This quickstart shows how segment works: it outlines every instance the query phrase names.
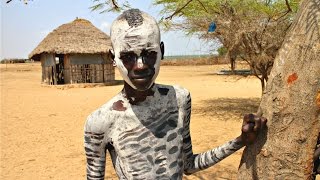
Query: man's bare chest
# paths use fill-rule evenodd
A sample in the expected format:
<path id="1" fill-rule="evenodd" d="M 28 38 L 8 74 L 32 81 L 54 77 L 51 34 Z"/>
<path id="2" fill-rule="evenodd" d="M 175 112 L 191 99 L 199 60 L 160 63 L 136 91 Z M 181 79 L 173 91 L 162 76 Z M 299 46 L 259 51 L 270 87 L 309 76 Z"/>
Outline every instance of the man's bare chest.
<path id="1" fill-rule="evenodd" d="M 149 174 L 163 174 L 171 175 L 178 171 L 180 171 L 183 164 L 182 160 L 183 152 L 183 118 L 182 114 L 177 106 L 170 106 L 170 104 L 166 104 L 166 108 L 158 109 L 152 109 L 148 111 L 141 111 L 137 108 L 132 108 L 132 112 L 128 111 L 124 119 L 115 124 L 111 139 L 112 139 L 113 146 L 121 163 L 121 167 L 127 168 L 124 171 L 129 174 L 136 172 L 142 172 L 146 175 Z"/>

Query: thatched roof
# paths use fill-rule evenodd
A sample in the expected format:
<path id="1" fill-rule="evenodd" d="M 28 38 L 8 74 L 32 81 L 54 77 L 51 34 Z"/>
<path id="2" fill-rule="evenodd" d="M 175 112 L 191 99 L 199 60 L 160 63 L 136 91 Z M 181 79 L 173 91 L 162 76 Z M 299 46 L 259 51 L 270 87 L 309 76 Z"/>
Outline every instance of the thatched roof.
<path id="1" fill-rule="evenodd" d="M 110 37 L 100 30 L 94 26 L 87 20 L 78 18 L 73 21 L 69 23 L 60 26 L 52 32 L 47 35 L 45 39 L 43 39 L 41 43 L 30 53 L 29 58 L 36 60 L 40 60 L 40 54 L 43 53 L 70 54 L 74 54 L 83 53 L 87 54 L 104 53 L 108 53 L 111 46 L 111 42 Z"/>

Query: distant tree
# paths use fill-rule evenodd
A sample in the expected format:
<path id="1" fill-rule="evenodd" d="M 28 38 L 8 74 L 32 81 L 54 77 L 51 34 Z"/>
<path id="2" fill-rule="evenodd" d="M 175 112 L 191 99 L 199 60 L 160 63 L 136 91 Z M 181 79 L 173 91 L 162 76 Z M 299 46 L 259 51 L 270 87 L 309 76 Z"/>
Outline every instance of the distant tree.
<path id="1" fill-rule="evenodd" d="M 236 58 L 240 57 L 249 64 L 255 76 L 260 79 L 262 90 L 264 90 L 266 81 L 268 80 L 268 76 L 272 67 L 275 56 L 283 41 L 284 37 L 292 22 L 293 17 L 297 10 L 299 0 L 273 0 L 275 1 L 267 0 L 214 0 L 190 0 L 186 1 L 168 0 L 155 0 L 155 4 L 160 5 L 164 5 L 163 14 L 168 16 L 161 21 L 167 28 L 183 30 L 189 33 L 199 34 L 201 38 L 208 40 L 213 39 L 218 39 L 227 50 L 226 56 L 230 61 L 232 71 L 234 71 Z M 213 33 L 208 32 L 208 27 L 213 21 L 216 25 L 216 29 Z M 175 16 L 181 18 L 173 18 Z"/>

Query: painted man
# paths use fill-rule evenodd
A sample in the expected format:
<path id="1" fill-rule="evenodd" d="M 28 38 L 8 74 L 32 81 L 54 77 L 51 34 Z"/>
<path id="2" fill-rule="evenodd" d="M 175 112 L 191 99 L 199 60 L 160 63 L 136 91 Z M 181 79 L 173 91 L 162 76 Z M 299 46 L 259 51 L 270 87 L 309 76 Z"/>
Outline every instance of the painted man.
<path id="1" fill-rule="evenodd" d="M 257 134 L 266 123 L 266 119 L 257 117 L 251 114 L 244 117 L 242 133 L 239 137 L 216 148 L 200 154 L 193 154 L 189 128 L 191 107 L 191 97 L 187 90 L 179 86 L 162 85 L 154 83 L 159 71 L 160 61 L 164 51 L 164 47 L 160 40 L 160 32 L 157 23 L 153 17 L 137 9 L 127 10 L 113 22 L 111 29 L 111 38 L 113 50 L 114 61 L 124 80 L 124 88 L 108 102 L 95 111 L 89 116 L 85 125 L 85 148 L 87 159 L 87 179 L 104 179 L 106 151 L 110 153 L 113 164 L 119 179 L 182 179 L 183 174 L 190 174 L 209 167 L 213 165 L 241 148 L 248 143 L 252 143 L 255 139 Z"/>

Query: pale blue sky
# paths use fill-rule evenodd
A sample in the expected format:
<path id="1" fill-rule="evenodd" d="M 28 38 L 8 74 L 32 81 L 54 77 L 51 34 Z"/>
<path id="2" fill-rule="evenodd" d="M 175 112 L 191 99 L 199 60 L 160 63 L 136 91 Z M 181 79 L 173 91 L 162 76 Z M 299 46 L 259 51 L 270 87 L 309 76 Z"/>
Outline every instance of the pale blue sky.
<path id="1" fill-rule="evenodd" d="M 59 26 L 72 21 L 77 17 L 86 19 L 92 22 L 96 27 L 109 34 L 110 23 L 119 15 L 115 13 L 105 13 L 93 12 L 88 8 L 93 5 L 92 0 L 33 0 L 27 5 L 23 4 L 20 0 L 13 0 L 10 4 L 5 4 L 6 0 L 1 0 L 1 27 L 0 31 L 1 37 L 1 46 L 0 59 L 7 58 L 27 58 L 28 54 L 36 47 L 47 34 Z M 164 41 L 166 49 L 166 55 L 204 54 L 210 53 L 209 49 L 207 44 L 196 37 L 185 36 L 184 32 L 162 32 L 162 41 Z M 162 17 L 159 14 L 161 7 L 152 5 L 152 1 L 140 0 L 136 0 L 134 1 L 128 1 L 131 3 L 131 7 L 140 9 L 152 15 L 158 20 Z"/>

